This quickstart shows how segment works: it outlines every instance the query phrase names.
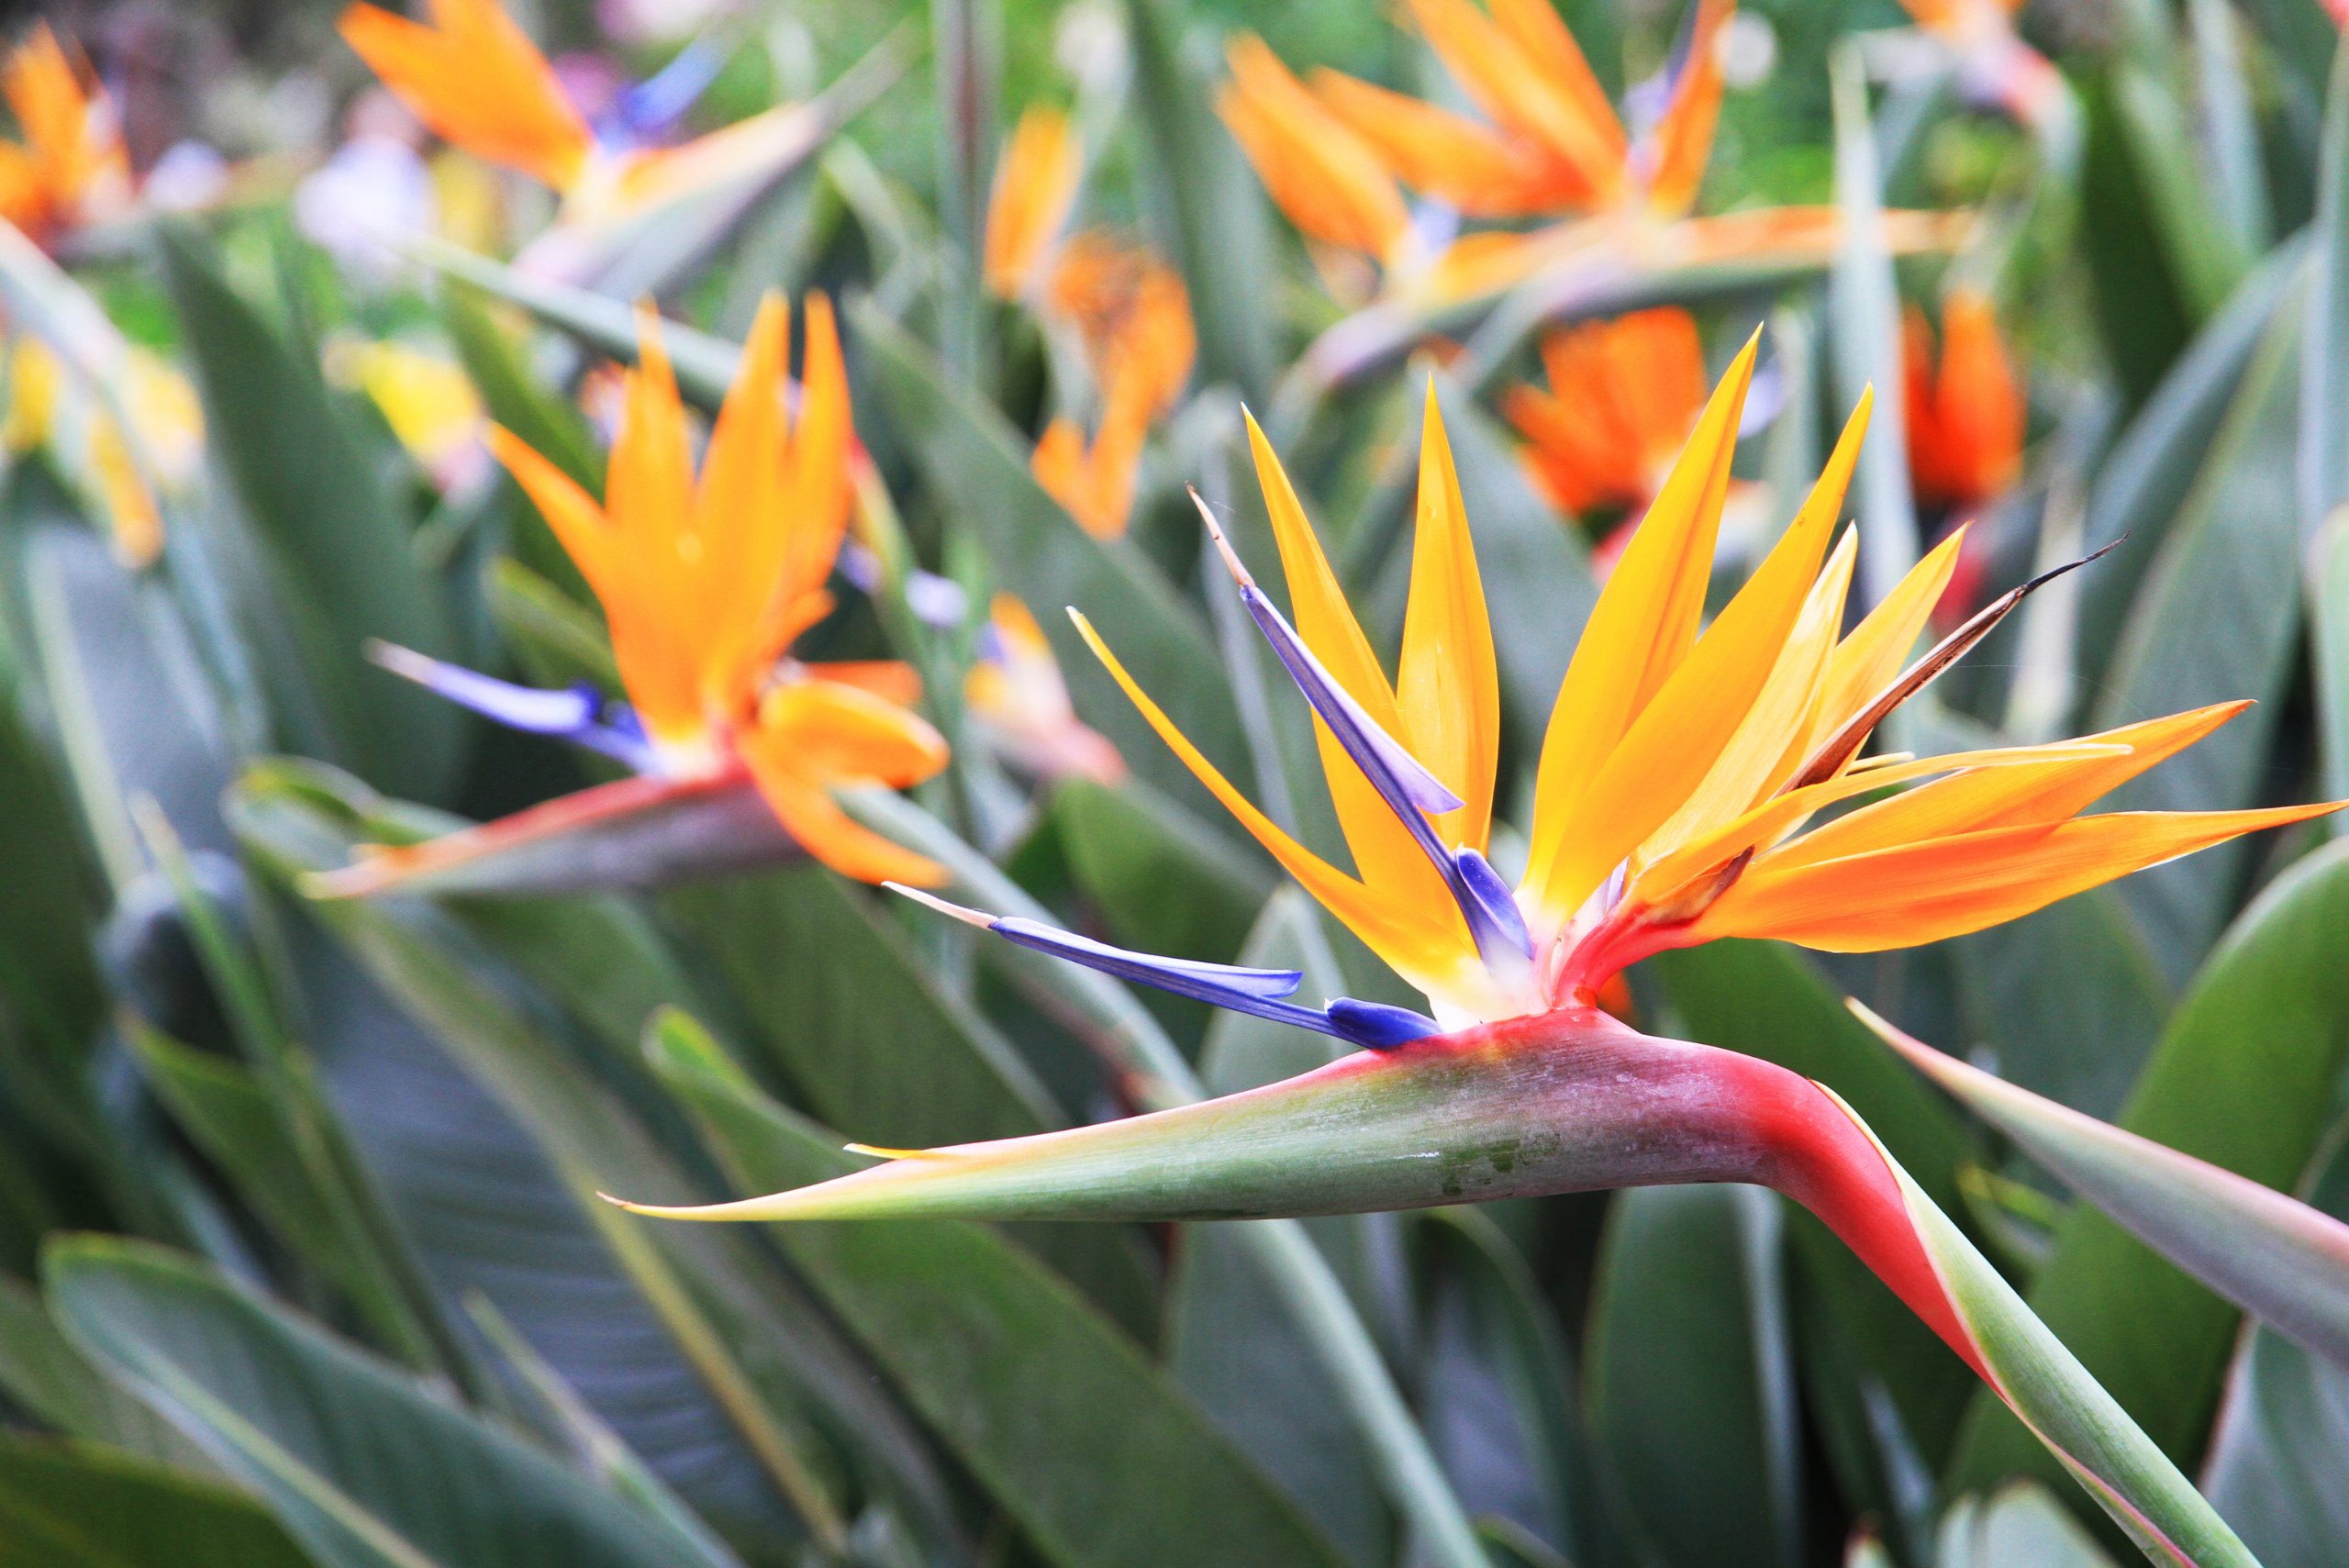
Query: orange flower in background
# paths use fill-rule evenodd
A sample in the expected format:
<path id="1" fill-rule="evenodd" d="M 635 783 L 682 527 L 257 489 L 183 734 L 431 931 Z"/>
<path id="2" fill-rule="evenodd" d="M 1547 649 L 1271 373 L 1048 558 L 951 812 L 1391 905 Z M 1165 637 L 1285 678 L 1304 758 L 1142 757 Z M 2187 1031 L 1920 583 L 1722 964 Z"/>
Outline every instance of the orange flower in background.
<path id="1" fill-rule="evenodd" d="M 1921 312 L 1910 306 L 1905 319 L 1904 392 L 1912 484 L 1919 500 L 1927 506 L 1964 510 L 1978 507 L 2009 486 L 2020 472 L 2027 410 L 2023 393 L 2000 338 L 1990 301 L 1977 290 L 1954 290 L 1943 305 L 1940 350 L 1936 366 L 1933 335 Z"/>
<path id="2" fill-rule="evenodd" d="M 337 24 L 343 38 L 393 93 L 438 135 L 490 161 L 523 171 L 559 191 L 568 191 L 581 176 L 594 150 L 594 136 L 563 93 L 548 62 L 525 33 L 491 0 L 431 0 L 432 26 L 417 23 L 367 3 L 351 6 Z"/>
<path id="3" fill-rule="evenodd" d="M 603 506 L 509 431 L 492 427 L 490 445 L 543 513 L 605 607 L 618 670 L 656 771 L 668 777 L 713 776 L 739 761 L 792 836 L 833 870 L 866 880 L 935 880 L 938 868 L 853 823 L 829 796 L 829 785 L 863 781 L 902 786 L 932 775 L 946 761 L 945 743 L 927 723 L 904 708 L 916 684 L 903 665 L 806 665 L 785 657 L 791 641 L 830 609 L 825 586 L 847 522 L 852 431 L 844 368 L 828 300 L 810 295 L 801 411 L 788 422 L 784 405 L 789 313 L 778 296 L 763 305 L 742 353 L 742 367 L 713 428 L 696 483 L 686 419 L 654 319 L 643 317 L 640 366 L 626 375 L 623 427 L 612 452 Z"/>
<path id="4" fill-rule="evenodd" d="M 83 73 L 45 21 L 0 64 L 0 88 L 17 124 L 21 142 L 0 141 L 0 216 L 41 244 L 82 223 L 108 217 L 128 204 L 130 188 L 128 161 L 110 106 L 103 92 L 84 86 Z"/>
<path id="5" fill-rule="evenodd" d="M 1248 156 L 1275 201 L 1302 233 L 1314 240 L 1385 260 L 1397 251 L 1410 228 L 1408 207 L 1379 150 L 1300 83 L 1258 37 L 1241 33 L 1226 46 L 1232 79 L 1218 96 L 1218 111 Z"/>
<path id="6" fill-rule="evenodd" d="M 1024 772 L 1049 781 L 1076 774 L 1111 784 L 1125 775 L 1125 765 L 1111 742 L 1077 719 L 1050 645 L 1026 606 L 1013 595 L 997 594 L 981 640 L 981 656 L 966 676 L 964 695 L 972 718 L 1003 760 Z"/>
<path id="7" fill-rule="evenodd" d="M 990 201 L 985 242 L 986 285 L 1001 298 L 1030 300 L 1048 331 L 1073 338 L 1098 396 L 1098 422 L 1089 442 L 1076 418 L 1066 412 L 1053 417 L 1037 442 L 1030 466 L 1039 483 L 1088 531 L 1102 539 L 1120 536 L 1129 522 L 1137 469 L 1151 425 L 1178 401 L 1196 355 L 1196 332 L 1182 276 L 1150 250 L 1094 228 L 1062 239 L 1081 172 L 1081 150 L 1064 115 L 1041 106 L 1026 111 L 1000 159 Z"/>
<path id="8" fill-rule="evenodd" d="M 1042 260 L 1057 239 L 1073 206 L 1082 172 L 1082 150 L 1068 117 L 1058 110 L 1040 106 L 1026 110 L 999 160 L 991 191 L 984 244 L 983 272 L 987 288 L 1000 298 L 1015 299 L 1030 290 L 1040 272 Z"/>
<path id="9" fill-rule="evenodd" d="M 1541 342 L 1549 390 L 1520 384 L 1506 394 L 1502 410 L 1530 441 L 1523 457 L 1537 484 L 1557 506 L 1577 517 L 1603 506 L 1642 510 L 1659 486 L 1694 426 L 1707 398 L 1702 350 L 1695 321 L 1678 307 L 1662 307 L 1551 331 Z"/>

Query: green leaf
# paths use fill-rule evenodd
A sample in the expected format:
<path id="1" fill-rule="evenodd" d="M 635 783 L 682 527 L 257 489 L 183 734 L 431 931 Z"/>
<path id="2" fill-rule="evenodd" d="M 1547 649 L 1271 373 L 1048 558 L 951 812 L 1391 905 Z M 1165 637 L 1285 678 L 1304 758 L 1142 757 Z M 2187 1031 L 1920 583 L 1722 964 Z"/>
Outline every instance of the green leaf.
<path id="1" fill-rule="evenodd" d="M 202 1452 L 136 1399 L 115 1386 L 62 1335 L 35 1290 L 14 1277 L 0 1274 L 0 1388 L 17 1409 L 55 1431 L 186 1472 L 202 1472 L 211 1467 Z"/>
<path id="2" fill-rule="evenodd" d="M 580 1069 L 576 1055 L 517 1006 L 510 972 L 486 972 L 445 919 L 408 900 L 315 902 L 310 909 L 368 973 L 522 1131 L 569 1200 L 559 1209 L 574 1228 L 584 1217 L 590 1251 L 605 1250 L 634 1284 L 624 1299 L 648 1304 L 727 1418 L 799 1514 L 820 1536 L 841 1528 L 809 1454 L 843 1458 L 926 1529 L 944 1529 L 945 1508 L 936 1478 L 906 1419 L 874 1393 L 859 1361 L 804 1303 L 791 1307 L 796 1294 L 739 1240 L 696 1246 L 626 1225 L 593 1195 L 646 1183 L 681 1195 L 695 1190 L 688 1177 L 608 1089 Z M 349 855 L 351 843 L 379 831 L 366 791 L 323 770 L 280 763 L 250 775 L 232 801 L 241 836 L 271 872 L 285 881 Z M 845 1456 L 817 1444 L 810 1423 L 818 1420 L 849 1446 Z"/>
<path id="3" fill-rule="evenodd" d="M 2310 279 L 2300 352 L 2300 434 L 2297 460 L 2301 528 L 2304 533 L 2317 528 L 2349 498 L 2349 454 L 2341 434 L 2349 425 L 2349 49 L 2335 48 L 2319 161 L 2319 199 L 2310 261 Z"/>
<path id="4" fill-rule="evenodd" d="M 950 386 L 932 354 L 867 301 L 851 308 L 854 339 L 880 388 L 884 406 L 913 439 L 927 484 L 944 513 L 977 535 L 1001 587 L 1027 602 L 1046 634 L 1080 717 L 1112 741 L 1133 772 L 1204 815 L 1221 810 L 1153 731 L 1085 643 L 1063 610 L 1072 606 L 1094 620 L 1113 652 L 1182 731 L 1229 777 L 1244 777 L 1247 755 L 1239 717 L 1204 617 L 1129 540 L 1098 540 L 1083 529 L 1032 478 L 1019 437 L 998 414 Z"/>
<path id="5" fill-rule="evenodd" d="M 511 558 L 494 559 L 486 573 L 486 597 L 502 636 L 529 680 L 544 686 L 562 686 L 584 681 L 610 695 L 621 693 L 622 685 L 605 627 L 597 612 L 563 592 L 553 581 Z"/>
<path id="6" fill-rule="evenodd" d="M 1969 1496 L 1953 1504 L 1944 1518 L 1939 1541 L 1938 1568 L 2002 1568 L 2009 1564 L 2031 1564 L 2032 1568 L 2112 1568 L 2111 1561 L 2046 1489 L 2025 1480 L 2001 1487 L 1986 1501 Z"/>
<path id="7" fill-rule="evenodd" d="M 1958 939 L 1952 945 L 1969 1050 L 1994 1052 L 1998 1073 L 2006 1079 L 2090 1115 L 2108 1118 L 2116 1113 L 2158 1036 L 2172 999 L 2170 989 L 2126 908 L 2110 890 L 2099 888 L 2059 902 L 2031 915 Z"/>
<path id="8" fill-rule="evenodd" d="M 2083 693 L 2098 695 L 2131 609 L 2201 468 L 2272 318 L 2289 297 L 2307 249 L 2297 238 L 2280 246 L 2247 276 L 2230 299 L 2187 345 L 2107 456 L 2091 492 L 2083 526 L 2083 546 L 2089 550 L 2128 541 L 2079 577 L 2078 684 Z"/>
<path id="9" fill-rule="evenodd" d="M 1201 381 L 1231 383 L 1247 397 L 1260 402 L 1269 395 L 1275 372 L 1269 357 L 1278 333 L 1273 250 L 1265 202 L 1252 168 L 1212 109 L 1222 68 L 1202 28 L 1194 29 L 1185 0 L 1130 0 L 1125 11 L 1135 56 L 1138 97 L 1152 154 L 1141 161 L 1142 177 L 1172 255 L 1184 272 L 1199 336 Z"/>
<path id="10" fill-rule="evenodd" d="M 2232 928 L 2183 998 L 2119 1121 L 2128 1131 L 2274 1188 L 2289 1189 L 2317 1147 L 2349 1040 L 2337 1024 L 2349 1006 L 2349 970 L 2339 962 L 2338 934 L 2349 919 L 2349 852 L 2337 845 L 2299 862 L 2277 880 Z M 2055 1251 L 2034 1279 L 2030 1298 L 2042 1318 L 2166 1452 L 2189 1464 L 2202 1452 L 2239 1322 L 2237 1311 L 2100 1213 L 2078 1205 L 2058 1233 Z M 1979 1488 L 2018 1470 L 2051 1478 L 2024 1435 L 2002 1411 L 1978 1401 L 1949 1478 L 1958 1488 Z"/>
<path id="11" fill-rule="evenodd" d="M 977 1136 L 1016 1136 L 1065 1124 L 1067 1118 L 1011 1045 L 965 1000 L 947 994 L 918 961 L 905 936 L 874 910 L 872 895 L 817 865 L 762 877 L 729 879 L 678 889 L 668 899 L 672 915 L 724 975 L 771 1058 L 814 1113 L 862 1140 L 888 1147 L 920 1147 Z M 1120 1322 L 1146 1340 L 1154 1337 L 1155 1292 L 1130 1237 L 1098 1228 L 1057 1227 L 1030 1236 L 1030 1244 L 1074 1277 Z"/>
<path id="12" fill-rule="evenodd" d="M 2170 257 L 2155 206 L 2155 173 L 2143 167 L 2145 152 L 2121 105 L 2117 66 L 2079 79 L 2087 123 L 2080 199 L 2080 248 L 2087 264 L 2104 346 L 2130 406 L 2143 406 L 2182 351 L 2205 315 Z"/>
<path id="13" fill-rule="evenodd" d="M 2335 515 L 2322 528 L 2311 545 L 2310 605 L 2317 732 L 2322 767 L 2320 789 L 2324 798 L 2349 799 L 2349 516 Z M 2335 835 L 2343 831 L 2337 817 L 2326 820 Z"/>
<path id="14" fill-rule="evenodd" d="M 284 1528 L 325 1568 L 640 1568 L 696 1564 L 653 1525 L 504 1431 L 452 1407 L 413 1378 L 333 1337 L 317 1324 L 230 1287 L 207 1267 L 167 1250 L 125 1239 L 82 1236 L 54 1241 L 44 1259 L 44 1280 L 61 1322 L 88 1355 L 201 1446 L 267 1504 Z"/>
<path id="15" fill-rule="evenodd" d="M 2267 752 L 2298 651 L 2299 596 L 2277 586 L 2298 581 L 2299 546 L 2291 482 L 2296 439 L 2297 343 L 2303 313 L 2289 305 L 2274 317 L 2134 606 L 2102 688 L 2095 728 L 2111 728 L 2154 716 L 2249 696 L 2261 705 L 2176 759 L 2121 786 L 2107 800 L 2111 809 L 2225 809 L 2259 804 Z M 2246 869 L 2250 846 L 2240 840 L 2125 879 L 2115 890 L 2147 935 L 2149 948 L 2173 984 L 2182 984 L 2228 919 Z"/>
<path id="16" fill-rule="evenodd" d="M 0 1568 L 141 1568 L 168 1562 L 177 1568 L 309 1568 L 311 1561 L 262 1508 L 229 1488 L 103 1450 L 20 1440 L 0 1443 Z"/>
<path id="17" fill-rule="evenodd" d="M 544 457 L 592 495 L 603 495 L 605 458 L 583 413 L 531 373 L 522 350 L 491 314 L 480 291 L 454 284 L 441 290 L 441 320 L 466 372 L 481 395 L 489 417 Z M 515 487 L 513 550 L 530 571 L 559 587 L 571 601 L 593 602 L 584 581 L 535 506 Z M 513 485 L 510 476 L 501 476 L 499 484 Z"/>
<path id="18" fill-rule="evenodd" d="M 1339 1561 L 1288 1503 L 1219 1437 L 1129 1339 L 1032 1257 L 985 1227 L 948 1222 L 907 1226 L 879 1223 L 774 1227 L 769 1233 L 1049 1560 L 1063 1568 L 1174 1562 L 1292 1564 Z M 656 1069 L 696 1115 L 740 1185 L 752 1191 L 832 1175 L 848 1167 L 833 1136 L 767 1100 L 725 1063 L 696 1029 L 672 1016 L 650 1042 Z"/>
<path id="19" fill-rule="evenodd" d="M 1801 1473 L 1795 1391 L 1778 1261 L 1779 1209 L 1767 1193 L 1748 1186 L 1695 1185 L 1634 1188 L 1613 1201 L 1597 1266 L 1586 1352 L 1588 1420 L 1602 1477 L 1646 1555 L 1685 1568 L 1731 1562 L 1789 1565 L 1801 1558 Z"/>

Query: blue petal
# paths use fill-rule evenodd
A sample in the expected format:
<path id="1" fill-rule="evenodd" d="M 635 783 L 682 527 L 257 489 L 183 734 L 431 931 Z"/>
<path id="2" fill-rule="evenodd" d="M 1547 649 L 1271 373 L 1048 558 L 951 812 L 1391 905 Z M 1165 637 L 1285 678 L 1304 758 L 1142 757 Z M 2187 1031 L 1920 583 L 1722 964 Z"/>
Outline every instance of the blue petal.
<path id="1" fill-rule="evenodd" d="M 989 929 L 1023 946 L 1054 954 L 1096 969 L 1219 1006 L 1253 1012 L 1267 1005 L 1283 1008 L 1282 1016 L 1311 1010 L 1274 1000 L 1292 995 L 1302 981 L 1298 971 L 1250 968 L 1162 957 L 1122 950 L 1016 916 L 995 920 Z"/>
<path id="2" fill-rule="evenodd" d="M 1481 954 L 1489 954 L 1494 939 L 1531 960 L 1533 953 L 1529 928 L 1508 885 L 1477 850 L 1464 845 L 1453 854 L 1461 880 L 1471 898 L 1463 906 Z"/>
<path id="3" fill-rule="evenodd" d="M 367 654 L 378 665 L 509 728 L 568 740 L 609 755 L 639 773 L 656 773 L 655 758 L 632 711 L 623 704 L 606 704 L 599 693 L 586 684 L 558 691 L 516 684 L 391 644 L 377 642 L 369 645 Z"/>
<path id="4" fill-rule="evenodd" d="M 639 138 L 652 139 L 666 131 L 705 91 L 725 65 L 732 46 L 711 32 L 699 36 L 652 76 L 621 94 L 618 112 L 629 128 Z"/>
<path id="5" fill-rule="evenodd" d="M 1436 1021 L 1409 1009 L 1342 997 L 1329 1002 L 1326 1012 L 1332 1035 L 1370 1050 L 1386 1051 L 1445 1032 Z"/>

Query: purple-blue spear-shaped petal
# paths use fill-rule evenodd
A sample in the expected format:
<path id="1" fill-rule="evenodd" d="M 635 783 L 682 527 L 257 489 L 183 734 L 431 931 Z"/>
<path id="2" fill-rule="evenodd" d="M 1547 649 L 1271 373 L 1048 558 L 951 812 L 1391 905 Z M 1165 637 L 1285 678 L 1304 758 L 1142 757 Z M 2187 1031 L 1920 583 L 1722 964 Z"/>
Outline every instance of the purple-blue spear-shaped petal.
<path id="1" fill-rule="evenodd" d="M 656 758 L 631 715 L 621 709 L 621 722 L 607 721 L 603 696 L 587 685 L 552 691 L 509 683 L 384 641 L 367 643 L 365 655 L 376 664 L 509 728 L 564 739 L 605 753 L 640 773 L 658 773 Z"/>
<path id="2" fill-rule="evenodd" d="M 1501 974 L 1522 970 L 1531 960 L 1531 944 L 1523 918 L 1505 884 L 1473 849 L 1462 852 L 1475 858 L 1475 871 L 1442 845 L 1427 815 L 1458 810 L 1464 803 L 1398 742 L 1386 734 L 1324 668 L 1252 580 L 1196 490 L 1191 494 L 1214 543 L 1239 586 L 1243 604 L 1314 710 L 1444 878 L 1487 967 Z"/>
<path id="3" fill-rule="evenodd" d="M 1443 1031 L 1435 1021 L 1404 1008 L 1340 998 L 1320 1010 L 1285 1001 L 1301 984 L 1301 972 L 1229 965 L 1137 953 L 1056 929 L 1020 917 L 999 917 L 953 904 L 919 890 L 893 883 L 883 884 L 947 917 L 987 929 L 1014 942 L 1116 976 L 1238 1012 L 1323 1033 L 1371 1050 L 1386 1050 Z"/>

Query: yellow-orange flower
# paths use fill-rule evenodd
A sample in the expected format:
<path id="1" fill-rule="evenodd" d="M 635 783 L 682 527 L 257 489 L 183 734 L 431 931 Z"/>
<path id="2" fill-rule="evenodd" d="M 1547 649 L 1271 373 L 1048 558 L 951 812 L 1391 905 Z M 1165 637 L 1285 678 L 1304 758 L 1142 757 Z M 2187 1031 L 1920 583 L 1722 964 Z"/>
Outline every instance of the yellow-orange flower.
<path id="1" fill-rule="evenodd" d="M 568 191 L 583 174 L 594 148 L 593 133 L 566 97 L 545 58 L 494 0 L 431 0 L 432 25 L 420 24 L 363 2 L 349 6 L 337 24 L 343 38 L 393 93 L 438 135 L 480 156 L 527 172 L 559 191 Z"/>
<path id="2" fill-rule="evenodd" d="M 538 505 L 604 606 L 623 684 L 664 774 L 709 776 L 740 761 L 788 831 L 822 862 L 859 879 L 935 881 L 939 869 L 852 822 L 828 795 L 829 785 L 862 781 L 902 786 L 930 776 L 945 762 L 945 743 L 928 724 L 903 707 L 915 684 L 903 666 L 802 664 L 786 657 L 790 642 L 830 608 L 825 584 L 847 522 L 852 431 L 845 371 L 828 300 L 809 295 L 801 401 L 796 421 L 785 411 L 788 311 L 778 296 L 763 304 L 744 349 L 740 371 L 712 430 L 697 483 L 685 412 L 652 317 L 642 320 L 640 365 L 625 377 L 625 410 L 602 505 L 517 437 L 493 426 L 491 447 Z"/>
<path id="3" fill-rule="evenodd" d="M 1807 501 L 1745 585 L 1708 628 L 1701 616 L 1755 343 L 1749 343 L 1714 393 L 1591 615 L 1559 693 L 1540 753 L 1527 872 L 1511 893 L 1483 861 L 1499 751 L 1496 657 L 1460 491 L 1432 396 L 1424 419 L 1416 539 L 1399 666 L 1391 683 L 1356 621 L 1275 454 L 1252 423 L 1252 439 L 1295 615 L 1293 633 L 1253 597 L 1250 613 L 1311 655 L 1283 658 L 1315 706 L 1327 784 L 1356 870 L 1350 876 L 1297 843 L 1246 800 L 1173 726 L 1080 618 L 1085 636 L 1163 738 L 1295 878 L 1430 1000 L 1445 1029 L 1588 1004 L 1599 984 L 1642 955 L 1725 936 L 1775 937 L 1831 951 L 1874 951 L 1930 941 L 2013 918 L 2073 893 L 2243 833 L 2335 810 L 2325 804 L 2253 811 L 2076 815 L 2117 785 L 2209 733 L 2243 705 L 2206 708 L 2057 745 L 1875 761 L 1858 755 L 1872 728 L 1996 617 L 1910 666 L 1909 652 L 1946 583 L 1960 539 L 1945 540 L 1849 633 L 1842 632 L 1854 535 L 1829 553 L 1869 411 L 1864 397 Z M 1805 831 L 1815 813 L 1857 795 L 1932 779 Z"/>
<path id="4" fill-rule="evenodd" d="M 2020 472 L 2027 409 L 2014 368 L 2001 342 L 1991 302 L 1977 290 L 1954 290 L 1943 305 L 1939 361 L 1936 367 L 1933 335 L 1921 312 L 1910 306 L 1905 321 L 1904 401 L 1912 484 L 1918 499 L 1932 506 L 1975 508 L 2004 490 Z"/>
<path id="5" fill-rule="evenodd" d="M 1577 517 L 1603 507 L 1642 509 L 1676 458 L 1706 401 L 1702 350 L 1695 322 L 1684 309 L 1663 307 L 1553 330 L 1541 342 L 1549 387 L 1516 386 L 1503 399 L 1504 413 L 1527 438 L 1526 465 L 1553 503 Z"/>
<path id="6" fill-rule="evenodd" d="M 985 267 L 987 285 L 1002 298 L 1030 300 L 1047 329 L 1074 336 L 1091 377 L 1100 413 L 1089 442 L 1077 418 L 1064 412 L 1052 420 L 1037 442 L 1030 467 L 1039 482 L 1089 533 L 1116 538 L 1128 527 L 1139 461 L 1152 424 L 1174 405 L 1188 380 L 1196 351 L 1196 332 L 1182 276 L 1149 249 L 1094 228 L 1062 239 L 1081 172 L 1080 150 L 1065 117 L 1052 109 L 1031 108 L 1022 117 L 999 161 L 986 224 Z"/>
<path id="7" fill-rule="evenodd" d="M 0 87 L 17 123 L 22 143 L 0 141 L 0 216 L 41 244 L 83 222 L 112 216 L 129 199 L 128 165 L 111 109 L 103 93 L 83 86 L 83 74 L 45 21 L 0 64 Z"/>
<path id="8" fill-rule="evenodd" d="M 1233 79 L 1218 98 L 1218 111 L 1246 153 L 1277 205 L 1305 235 L 1327 244 L 1384 259 L 1395 252 L 1409 228 L 1408 209 L 1376 150 L 1297 80 L 1259 38 L 1242 33 L 1226 50 Z"/>

